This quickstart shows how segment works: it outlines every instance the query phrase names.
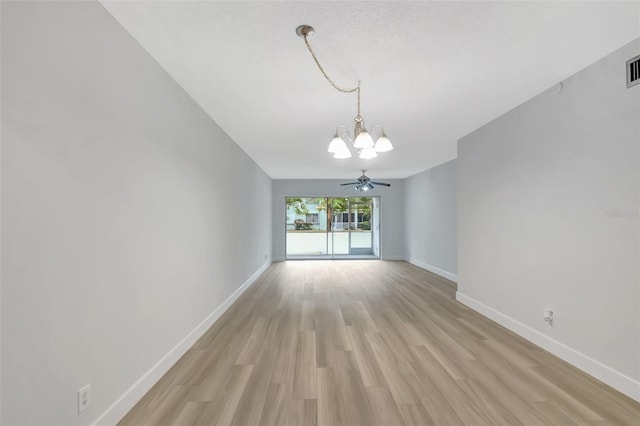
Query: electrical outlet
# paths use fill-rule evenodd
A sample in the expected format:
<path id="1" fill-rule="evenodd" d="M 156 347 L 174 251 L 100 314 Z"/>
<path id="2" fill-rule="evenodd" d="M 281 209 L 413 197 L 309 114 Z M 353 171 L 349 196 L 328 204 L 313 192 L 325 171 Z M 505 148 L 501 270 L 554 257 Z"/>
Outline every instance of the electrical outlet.
<path id="1" fill-rule="evenodd" d="M 86 385 L 77 392 L 77 402 L 78 414 L 82 413 L 90 404 L 91 394 L 91 390 L 90 384 Z"/>
<path id="2" fill-rule="evenodd" d="M 545 322 L 547 322 L 550 326 L 554 326 L 555 316 L 555 314 L 551 309 L 547 308 L 545 310 L 544 308 L 544 313 L 543 317 Z"/>
<path id="3" fill-rule="evenodd" d="M 268 256 L 266 253 L 264 256 L 265 261 L 267 259 L 268 257 Z"/>

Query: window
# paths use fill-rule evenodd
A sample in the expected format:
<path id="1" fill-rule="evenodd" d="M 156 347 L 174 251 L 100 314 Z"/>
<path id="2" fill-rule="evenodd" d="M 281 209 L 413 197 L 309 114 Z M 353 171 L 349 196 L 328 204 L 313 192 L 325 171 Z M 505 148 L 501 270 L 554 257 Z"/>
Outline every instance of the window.
<path id="1" fill-rule="evenodd" d="M 313 224 L 319 223 L 319 217 L 318 213 L 307 213 L 306 216 L 306 222 L 309 223 L 315 223 Z"/>

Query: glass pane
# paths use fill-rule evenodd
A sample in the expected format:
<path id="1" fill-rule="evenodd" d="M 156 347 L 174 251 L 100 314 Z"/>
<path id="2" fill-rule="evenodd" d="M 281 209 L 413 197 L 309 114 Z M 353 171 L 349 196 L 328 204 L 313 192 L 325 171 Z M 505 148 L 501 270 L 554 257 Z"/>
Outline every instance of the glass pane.
<path id="1" fill-rule="evenodd" d="M 286 226 L 287 230 L 286 249 L 286 256 L 305 256 L 328 255 L 327 238 L 327 198 L 314 198 L 286 197 Z"/>
<path id="2" fill-rule="evenodd" d="M 349 200 L 351 221 L 350 226 L 351 231 L 350 248 L 350 254 L 373 254 L 372 236 L 371 229 L 372 197 L 353 197 Z"/>
<path id="3" fill-rule="evenodd" d="M 286 257 L 290 259 L 315 257 L 330 258 L 334 256 L 342 257 L 357 256 L 380 256 L 378 223 L 379 219 L 379 197 L 338 197 L 334 198 L 286 197 Z"/>
<path id="4" fill-rule="evenodd" d="M 332 243 L 333 254 L 344 255 L 349 254 L 349 217 L 348 198 L 332 198 L 332 235 L 330 239 Z"/>

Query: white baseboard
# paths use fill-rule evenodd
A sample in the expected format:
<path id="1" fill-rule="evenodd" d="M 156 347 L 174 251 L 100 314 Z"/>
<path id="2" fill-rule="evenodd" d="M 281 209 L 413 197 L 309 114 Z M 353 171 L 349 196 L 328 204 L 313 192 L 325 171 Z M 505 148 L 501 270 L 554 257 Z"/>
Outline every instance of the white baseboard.
<path id="1" fill-rule="evenodd" d="M 640 402 L 640 382 L 550 337 L 464 294 L 456 292 L 456 300 L 537 345 L 610 386 L 615 389 Z"/>
<path id="2" fill-rule="evenodd" d="M 270 261 L 264 264 L 196 327 L 177 344 L 140 378 L 97 419 L 91 425 L 116 425 L 152 387 L 222 315 L 256 280 L 270 265 Z"/>
<path id="3" fill-rule="evenodd" d="M 381 255 L 381 260 L 405 260 L 405 257 L 401 255 L 383 255 L 382 257 Z M 273 261 L 275 262 L 287 260 L 283 257 L 273 257 Z M 323 259 L 326 260 L 331 260 L 329 259 Z"/>
<path id="4" fill-rule="evenodd" d="M 454 282 L 458 283 L 458 277 L 457 275 L 444 270 L 434 266 L 418 260 L 414 259 L 408 259 L 407 261 L 412 264 L 416 266 L 426 270 L 443 277 Z"/>

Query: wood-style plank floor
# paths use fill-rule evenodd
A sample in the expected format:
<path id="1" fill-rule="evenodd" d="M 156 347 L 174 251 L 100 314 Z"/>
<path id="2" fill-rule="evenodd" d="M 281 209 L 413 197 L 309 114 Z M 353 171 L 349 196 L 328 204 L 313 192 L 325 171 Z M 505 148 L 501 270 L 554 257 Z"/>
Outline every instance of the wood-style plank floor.
<path id="1" fill-rule="evenodd" d="M 302 261 L 274 263 L 124 418 L 119 425 L 333 425 L 640 425 L 640 404 L 596 380 L 455 301 L 454 284 L 405 262 L 367 261 Z"/>

